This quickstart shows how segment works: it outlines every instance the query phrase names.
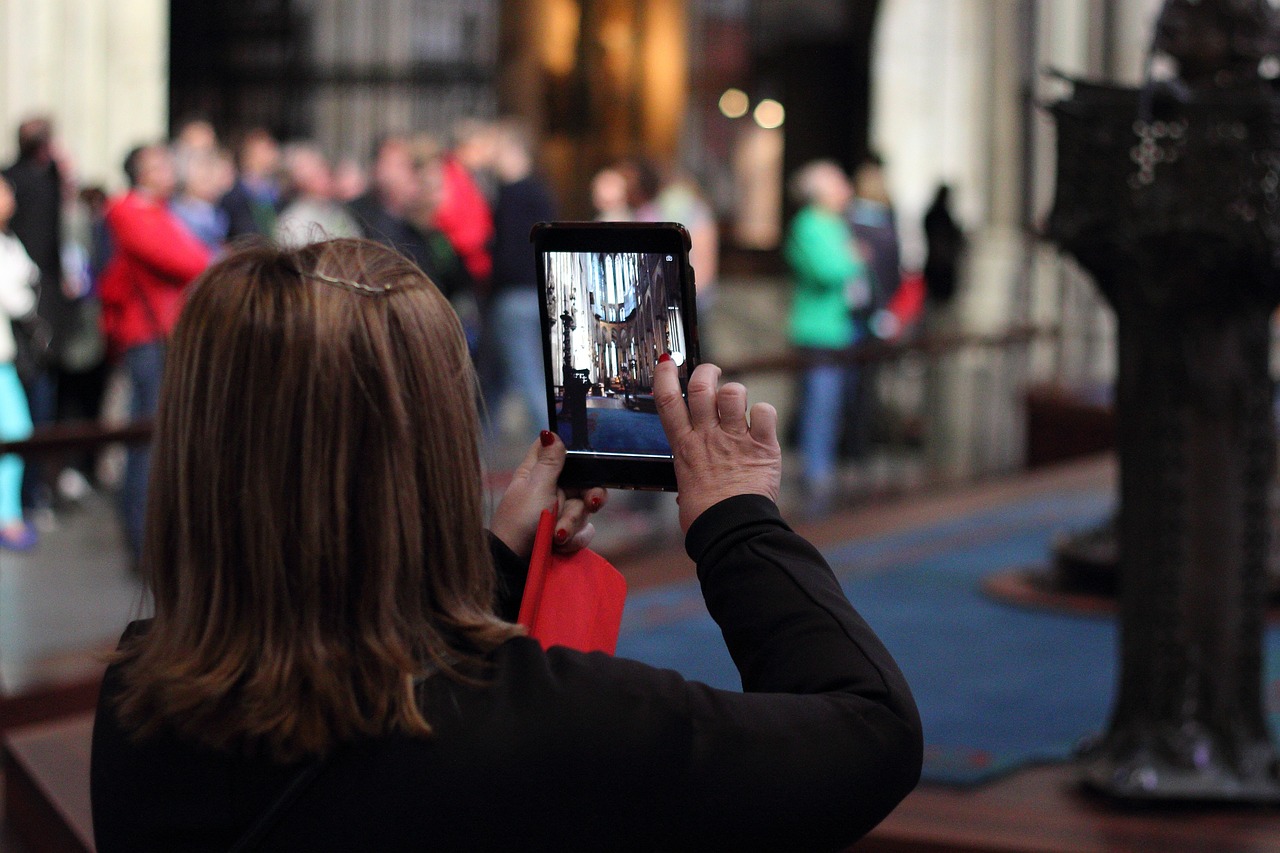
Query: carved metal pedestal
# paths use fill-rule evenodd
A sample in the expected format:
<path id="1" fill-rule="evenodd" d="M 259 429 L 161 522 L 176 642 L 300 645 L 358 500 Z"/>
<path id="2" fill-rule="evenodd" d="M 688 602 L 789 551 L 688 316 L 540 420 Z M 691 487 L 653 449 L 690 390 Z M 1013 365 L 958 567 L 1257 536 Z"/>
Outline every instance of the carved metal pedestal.
<path id="1" fill-rule="evenodd" d="M 1262 691 L 1262 637 L 1270 530 L 1268 502 L 1275 455 L 1268 356 L 1270 316 L 1280 296 L 1280 104 L 1263 86 L 1170 95 L 1078 84 L 1074 97 L 1054 107 L 1059 130 L 1058 196 L 1050 225 L 1051 236 L 1089 270 L 1118 315 L 1119 359 L 1116 395 L 1121 482 L 1119 516 L 1121 676 L 1109 728 L 1081 757 L 1085 782 L 1104 793 L 1129 800 L 1280 801 L 1276 753 L 1267 731 Z"/>

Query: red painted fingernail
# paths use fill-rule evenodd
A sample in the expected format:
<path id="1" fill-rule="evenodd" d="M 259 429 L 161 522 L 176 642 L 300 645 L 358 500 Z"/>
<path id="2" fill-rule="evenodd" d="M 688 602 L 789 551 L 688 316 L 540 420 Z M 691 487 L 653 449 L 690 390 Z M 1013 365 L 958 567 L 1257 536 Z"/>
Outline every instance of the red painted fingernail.
<path id="1" fill-rule="evenodd" d="M 590 505 L 593 512 L 599 510 L 602 504 L 602 500 L 599 496 L 595 496 L 591 498 Z"/>
<path id="2" fill-rule="evenodd" d="M 673 357 L 668 353 L 664 352 L 659 356 L 658 361 L 660 363 L 669 362 Z"/>
<path id="3" fill-rule="evenodd" d="M 556 531 L 555 538 L 557 544 L 562 544 L 566 542 L 569 535 L 567 530 L 563 529 L 559 529 Z"/>
<path id="4" fill-rule="evenodd" d="M 541 445 L 544 447 L 548 447 L 552 445 L 554 441 L 554 434 L 548 430 L 542 430 L 539 437 Z"/>

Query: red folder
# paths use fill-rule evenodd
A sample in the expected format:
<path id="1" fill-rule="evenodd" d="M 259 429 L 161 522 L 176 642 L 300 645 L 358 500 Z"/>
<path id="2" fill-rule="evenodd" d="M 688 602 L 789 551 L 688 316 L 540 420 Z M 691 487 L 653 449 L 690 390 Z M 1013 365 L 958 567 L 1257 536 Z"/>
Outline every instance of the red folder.
<path id="1" fill-rule="evenodd" d="M 602 651 L 612 654 L 616 648 L 627 587 L 624 577 L 603 557 L 585 548 L 567 556 L 553 553 L 552 544 L 556 518 L 550 510 L 542 512 L 536 535 L 518 620 L 545 649 L 559 645 L 583 651 Z"/>

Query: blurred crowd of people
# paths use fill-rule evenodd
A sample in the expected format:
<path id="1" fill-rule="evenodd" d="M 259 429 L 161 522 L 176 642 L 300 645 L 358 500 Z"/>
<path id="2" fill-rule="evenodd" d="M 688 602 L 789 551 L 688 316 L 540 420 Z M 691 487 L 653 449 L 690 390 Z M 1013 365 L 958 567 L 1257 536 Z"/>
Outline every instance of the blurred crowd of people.
<path id="1" fill-rule="evenodd" d="M 69 419 L 98 419 L 110 375 L 127 375 L 128 417 L 141 420 L 154 414 L 168 340 L 190 282 L 237 241 L 258 238 L 296 246 L 327 237 L 361 236 L 392 246 L 419 264 L 457 308 L 477 365 L 493 432 L 508 394 L 522 402 L 523 430 L 546 424 L 530 229 L 536 221 L 556 219 L 558 209 L 551 189 L 535 169 L 534 139 L 517 121 L 462 121 L 447 140 L 427 134 L 389 134 L 373 142 L 367 161 L 334 158 L 311 140 L 281 141 L 260 127 L 223 139 L 207 120 L 187 121 L 169 138 L 130 150 L 122 163 L 128 189 L 111 197 L 100 187 L 83 187 L 50 119 L 37 116 L 18 128 L 19 154 L 0 182 L 0 392 L 0 440 L 22 440 L 36 426 Z M 62 501 L 79 499 L 101 484 L 94 454 L 88 452 L 57 466 L 11 454 L 0 459 L 0 548 L 27 548 L 36 543 L 38 527 L 29 522 Z M 131 447 L 117 481 L 126 540 L 136 556 L 140 541 L 150 454 L 145 444 Z"/>
<path id="2" fill-rule="evenodd" d="M 690 263 L 695 272 L 697 311 L 699 317 L 708 317 L 714 303 L 719 273 L 720 238 L 716 216 L 695 181 L 683 174 L 665 174 L 651 158 L 631 157 L 605 167 L 595 174 L 591 183 L 591 200 L 596 219 L 602 221 L 673 222 L 682 223 L 691 236 Z M 709 357 L 704 339 L 702 356 L 705 361 Z"/>
<path id="3" fill-rule="evenodd" d="M 138 146 L 122 162 L 128 189 L 110 197 L 102 187 L 79 186 L 73 160 L 60 145 L 51 119 L 36 116 L 18 127 L 18 155 L 0 180 L 0 440 L 22 439 L 38 424 L 99 418 L 110 376 L 128 376 L 128 417 L 143 420 L 154 414 L 169 336 L 190 282 L 236 241 L 257 238 L 292 246 L 327 237 L 362 236 L 392 246 L 418 263 L 456 307 L 478 368 L 491 442 L 500 437 L 508 399 L 518 401 L 521 435 L 546 425 L 536 287 L 529 233 L 534 222 L 557 219 L 557 200 L 535 167 L 534 139 L 520 122 L 465 120 L 445 140 L 425 133 L 389 134 L 373 142 L 367 160 L 335 159 L 311 140 L 279 141 L 264 127 L 222 138 L 208 121 L 183 123 L 173 138 Z M 797 211 L 783 251 L 793 273 L 790 339 L 808 365 L 798 379 L 791 440 L 802 456 L 802 483 L 818 501 L 832 494 L 839 457 L 865 454 L 875 399 L 874 368 L 853 368 L 841 354 L 859 340 L 894 338 L 919 311 L 919 298 L 903 292 L 895 216 L 879 159 L 872 155 L 849 177 L 831 160 L 808 164 L 790 178 Z M 690 231 L 699 315 L 704 321 L 714 308 L 719 274 L 720 237 L 714 212 L 693 180 L 637 155 L 606 166 L 590 182 L 590 201 L 598 220 L 681 222 Z M 0 456 L 0 548 L 28 548 L 38 532 L 29 522 L 62 501 L 77 501 L 101 484 L 95 452 L 86 451 L 52 463 Z M 963 237 L 948 216 L 945 188 L 926 222 L 931 248 L 926 270 L 931 299 L 949 299 Z M 149 462 L 146 445 L 131 446 L 117 478 L 125 537 L 136 555 L 141 536 Z M 703 359 L 713 357 L 703 336 Z"/>

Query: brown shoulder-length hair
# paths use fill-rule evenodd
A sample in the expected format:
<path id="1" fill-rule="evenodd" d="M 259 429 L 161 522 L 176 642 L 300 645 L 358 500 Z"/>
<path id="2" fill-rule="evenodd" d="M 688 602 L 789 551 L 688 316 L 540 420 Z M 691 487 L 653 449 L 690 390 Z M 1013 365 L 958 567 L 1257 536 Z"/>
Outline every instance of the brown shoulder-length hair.
<path id="1" fill-rule="evenodd" d="M 156 422 L 142 566 L 154 597 L 155 617 L 146 633 L 125 643 L 117 655 L 125 672 L 117 709 L 122 722 L 144 735 L 166 725 L 212 748 L 265 748 L 282 761 L 325 750 L 340 740 L 398 730 L 427 735 L 431 731 L 415 700 L 414 678 L 436 667 L 461 678 L 460 666 L 522 631 L 493 614 L 495 577 L 483 528 L 475 381 L 459 321 L 440 291 L 409 260 L 376 242 L 335 239 L 290 251 L 262 245 L 236 250 L 197 279 L 172 337 Z"/>

